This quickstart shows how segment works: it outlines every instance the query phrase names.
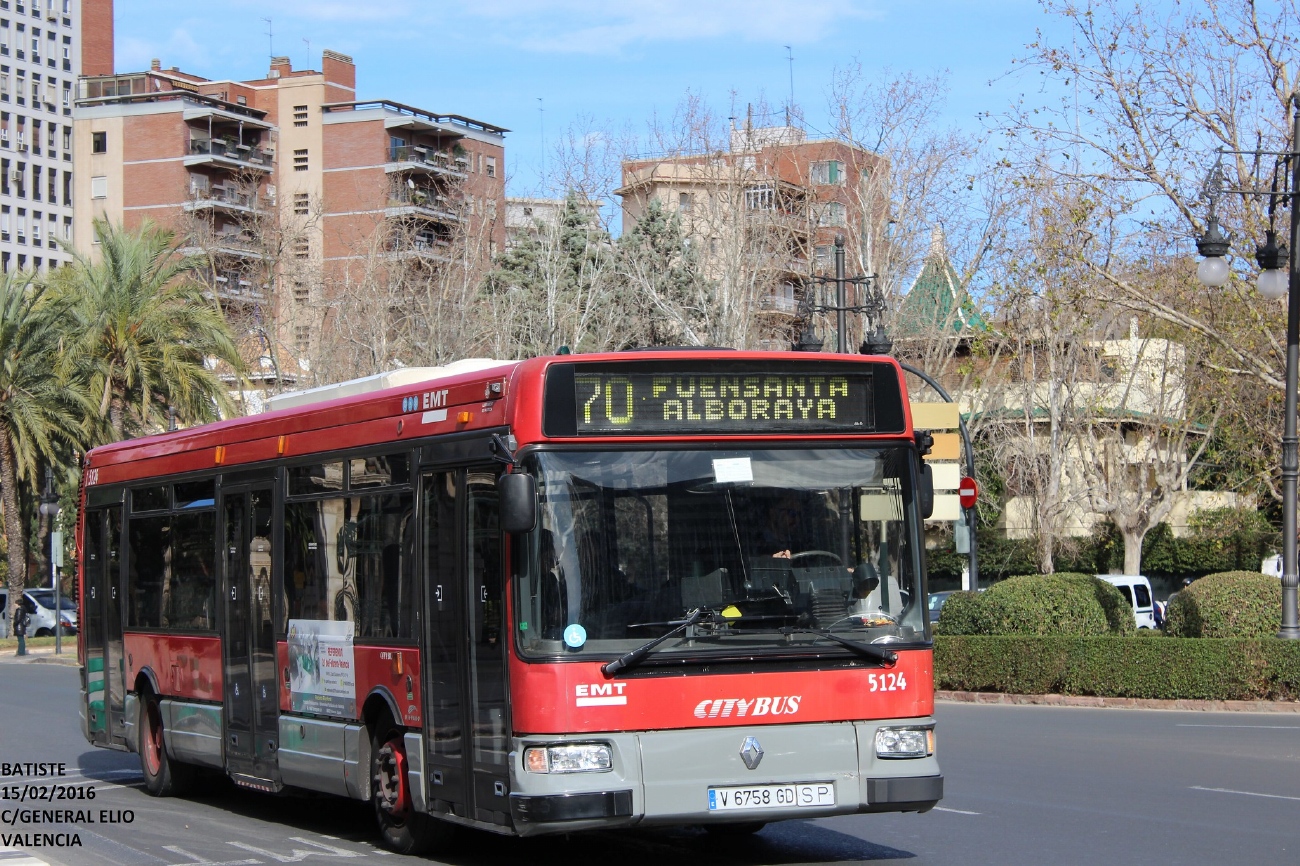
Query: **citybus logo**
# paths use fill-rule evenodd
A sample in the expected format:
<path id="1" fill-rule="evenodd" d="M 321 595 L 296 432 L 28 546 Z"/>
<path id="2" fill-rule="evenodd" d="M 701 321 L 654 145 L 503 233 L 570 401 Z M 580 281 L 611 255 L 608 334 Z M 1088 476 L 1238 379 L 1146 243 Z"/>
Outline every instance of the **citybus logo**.
<path id="1" fill-rule="evenodd" d="M 774 715 L 793 715 L 799 711 L 801 696 L 760 697 L 748 700 L 739 698 L 711 699 L 702 700 L 695 706 L 694 713 L 695 717 L 703 719 Z"/>

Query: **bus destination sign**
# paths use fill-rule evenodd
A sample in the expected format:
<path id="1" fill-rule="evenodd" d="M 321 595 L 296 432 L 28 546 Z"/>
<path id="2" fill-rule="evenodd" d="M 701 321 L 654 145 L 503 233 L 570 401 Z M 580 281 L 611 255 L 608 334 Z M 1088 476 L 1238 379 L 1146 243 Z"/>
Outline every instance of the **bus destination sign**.
<path id="1" fill-rule="evenodd" d="M 580 369 L 574 374 L 576 434 L 731 433 L 799 432 L 816 433 L 862 433 L 874 430 L 871 371 L 818 372 L 800 371 L 709 373 L 694 371 L 651 372 Z"/>

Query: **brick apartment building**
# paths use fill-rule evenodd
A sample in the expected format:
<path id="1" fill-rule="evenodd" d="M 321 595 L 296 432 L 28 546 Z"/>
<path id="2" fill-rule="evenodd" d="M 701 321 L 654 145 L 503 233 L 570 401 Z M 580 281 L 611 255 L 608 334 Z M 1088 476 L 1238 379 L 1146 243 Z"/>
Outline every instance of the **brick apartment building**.
<path id="1" fill-rule="evenodd" d="M 0 270 L 48 269 L 68 260 L 58 241 L 72 238 L 74 217 L 73 172 L 73 97 L 78 75 L 111 71 L 113 59 L 112 0 L 0 0 Z"/>
<path id="2" fill-rule="evenodd" d="M 431 267 L 451 256 L 472 255 L 483 261 L 504 244 L 504 129 L 456 115 L 441 115 L 388 101 L 356 101 L 354 61 L 345 55 L 324 51 L 320 70 L 293 70 L 287 58 L 273 58 L 267 78 L 249 81 L 209 80 L 155 63 L 149 71 L 86 76 L 80 81 L 74 133 L 76 199 L 89 205 L 76 213 L 74 232 L 78 248 L 93 253 L 93 219 L 104 219 L 133 228 L 147 219 L 172 228 L 210 262 L 206 276 L 227 317 L 248 337 L 250 360 L 260 357 L 268 383 L 294 384 L 331 326 L 331 311 L 342 287 L 361 282 L 360 273 L 381 266 Z M 457 246 L 468 237 L 477 243 Z"/>
<path id="3" fill-rule="evenodd" d="M 889 168 L 885 158 L 837 139 L 810 140 L 802 129 L 789 125 L 756 127 L 750 119 L 732 126 L 728 151 L 673 153 L 623 161 L 621 187 L 614 193 L 622 198 L 623 232 L 629 232 L 653 204 L 679 217 L 684 233 L 700 255 L 705 274 L 717 280 L 739 266 L 757 267 L 758 314 L 765 319 L 769 348 L 777 348 L 791 335 L 801 302 L 815 275 L 834 273 L 833 245 L 836 234 L 846 236 L 850 275 L 870 268 L 872 223 L 885 213 L 880 192 Z"/>

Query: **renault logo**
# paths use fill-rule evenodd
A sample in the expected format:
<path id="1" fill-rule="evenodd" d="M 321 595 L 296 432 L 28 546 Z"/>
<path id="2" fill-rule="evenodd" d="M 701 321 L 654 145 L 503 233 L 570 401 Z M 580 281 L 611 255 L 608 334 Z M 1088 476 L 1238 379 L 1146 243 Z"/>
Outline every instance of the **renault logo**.
<path id="1" fill-rule="evenodd" d="M 758 740 L 752 736 L 747 736 L 743 742 L 739 753 L 741 757 L 748 769 L 753 770 L 757 768 L 762 759 L 764 752 Z"/>

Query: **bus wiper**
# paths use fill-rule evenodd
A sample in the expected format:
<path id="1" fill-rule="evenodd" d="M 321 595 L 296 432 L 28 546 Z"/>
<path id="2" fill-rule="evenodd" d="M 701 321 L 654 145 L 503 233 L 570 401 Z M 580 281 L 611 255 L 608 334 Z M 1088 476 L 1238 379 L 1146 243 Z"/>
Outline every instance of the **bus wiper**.
<path id="1" fill-rule="evenodd" d="M 897 662 L 898 657 L 896 652 L 842 637 L 826 629 L 787 627 L 778 630 L 786 636 L 798 633 L 809 634 L 824 637 L 849 649 L 862 656 L 873 659 L 891 667 Z"/>
<path id="2" fill-rule="evenodd" d="M 699 622 L 713 612 L 705 608 L 697 608 L 689 614 L 687 618 L 670 631 L 652 640 L 614 660 L 603 665 L 601 669 L 604 674 L 611 677 L 618 672 L 635 666 L 644 660 L 658 645 Z"/>

